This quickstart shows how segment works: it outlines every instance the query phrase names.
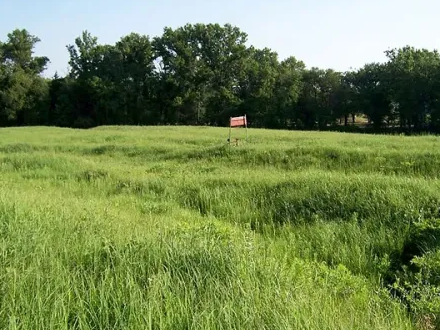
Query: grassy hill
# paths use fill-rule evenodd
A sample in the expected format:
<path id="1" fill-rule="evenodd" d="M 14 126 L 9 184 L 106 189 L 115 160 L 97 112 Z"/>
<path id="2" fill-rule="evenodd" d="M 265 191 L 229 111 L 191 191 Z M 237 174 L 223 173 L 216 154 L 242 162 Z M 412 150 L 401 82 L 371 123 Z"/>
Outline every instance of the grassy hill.
<path id="1" fill-rule="evenodd" d="M 433 329 L 440 326 L 440 234 L 439 214 L 440 200 L 440 137 L 375 136 L 333 133 L 250 130 L 248 142 L 229 148 L 226 143 L 228 129 L 196 127 L 103 127 L 90 130 L 78 130 L 36 127 L 0 129 L 0 329 Z"/>

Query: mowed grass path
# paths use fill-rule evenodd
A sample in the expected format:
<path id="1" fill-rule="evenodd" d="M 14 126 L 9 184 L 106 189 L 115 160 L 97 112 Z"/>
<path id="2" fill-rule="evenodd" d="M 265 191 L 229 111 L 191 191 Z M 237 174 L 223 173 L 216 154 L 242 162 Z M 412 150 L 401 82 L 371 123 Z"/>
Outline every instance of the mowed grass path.
<path id="1" fill-rule="evenodd" d="M 403 305 L 389 294 L 383 279 L 392 266 L 393 257 L 401 252 L 411 222 L 438 215 L 440 202 L 440 139 L 436 137 L 375 136 L 333 133 L 250 130 L 248 143 L 229 149 L 226 145 L 227 129 L 196 127 L 103 127 L 90 130 L 78 130 L 36 127 L 0 129 L 0 329 L 416 329 L 416 323 Z"/>

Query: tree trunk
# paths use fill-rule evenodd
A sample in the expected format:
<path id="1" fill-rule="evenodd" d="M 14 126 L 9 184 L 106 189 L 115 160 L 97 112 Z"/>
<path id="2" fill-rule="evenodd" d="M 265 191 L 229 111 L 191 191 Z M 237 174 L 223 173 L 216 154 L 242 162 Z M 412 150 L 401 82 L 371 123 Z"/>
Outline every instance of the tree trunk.
<path id="1" fill-rule="evenodd" d="M 344 115 L 344 125 L 347 126 L 348 126 L 348 115 L 346 115 L 348 114 Z"/>

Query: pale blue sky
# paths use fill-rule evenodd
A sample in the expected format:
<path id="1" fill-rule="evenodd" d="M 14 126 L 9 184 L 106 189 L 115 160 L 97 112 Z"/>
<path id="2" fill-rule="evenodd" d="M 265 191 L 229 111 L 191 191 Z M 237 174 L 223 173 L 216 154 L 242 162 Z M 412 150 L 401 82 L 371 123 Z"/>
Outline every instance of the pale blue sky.
<path id="1" fill-rule="evenodd" d="M 6 34 L 16 28 L 25 28 L 42 40 L 36 50 L 36 54 L 49 56 L 51 62 L 47 75 L 51 75 L 57 70 L 62 74 L 66 74 L 68 69 L 68 55 L 65 46 L 73 43 L 75 38 L 86 28 L 103 43 L 113 43 L 123 36 L 131 32 L 136 32 L 153 36 L 160 35 L 164 26 L 177 27 L 189 23 L 230 23 L 239 27 L 249 35 L 249 44 L 262 48 L 268 47 L 277 52 L 281 59 L 291 55 L 305 62 L 308 67 L 315 66 L 343 71 L 351 67 L 357 68 L 368 62 L 385 60 L 383 52 L 389 48 L 409 45 L 431 49 L 440 48 L 440 0 L 335 0 L 331 1 L 319 0 L 253 0 L 228 0 L 218 1 L 188 0 L 184 1 L 174 0 L 106 0 L 0 0 L 0 40 L 6 40 Z"/>

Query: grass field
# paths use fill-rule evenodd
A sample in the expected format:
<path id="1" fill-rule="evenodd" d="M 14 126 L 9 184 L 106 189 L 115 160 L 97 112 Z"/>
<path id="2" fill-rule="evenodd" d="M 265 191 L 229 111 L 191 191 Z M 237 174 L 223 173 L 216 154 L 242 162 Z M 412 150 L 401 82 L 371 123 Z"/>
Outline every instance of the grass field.
<path id="1" fill-rule="evenodd" d="M 435 329 L 439 327 L 440 293 L 439 213 L 440 201 L 440 137 L 375 136 L 331 133 L 250 130 L 249 142 L 229 149 L 226 145 L 227 129 L 195 127 L 108 127 L 85 130 L 36 127 L 0 129 L 0 329 L 389 329 Z"/>

